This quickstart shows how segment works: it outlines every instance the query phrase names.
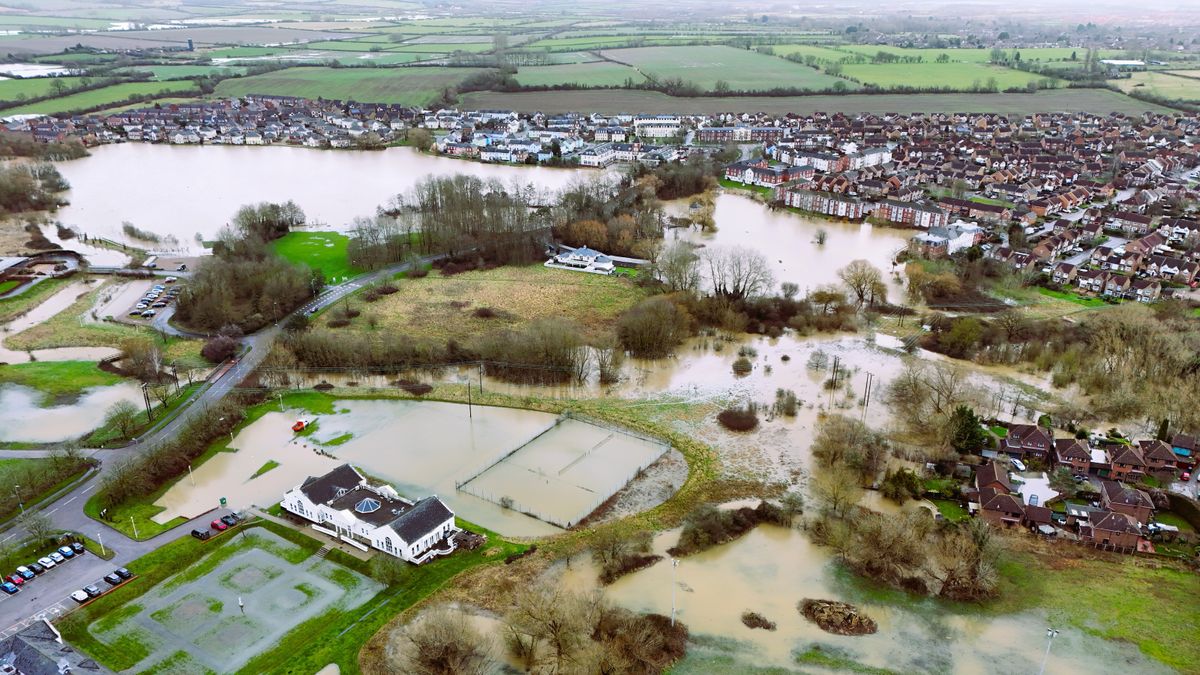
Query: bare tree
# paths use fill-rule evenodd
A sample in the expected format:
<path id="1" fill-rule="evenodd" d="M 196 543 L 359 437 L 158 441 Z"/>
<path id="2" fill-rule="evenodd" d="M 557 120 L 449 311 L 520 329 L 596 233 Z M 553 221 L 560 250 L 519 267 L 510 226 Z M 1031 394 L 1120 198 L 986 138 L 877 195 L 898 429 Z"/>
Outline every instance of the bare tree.
<path id="1" fill-rule="evenodd" d="M 128 437 L 137 425 L 137 417 L 139 410 L 137 406 L 129 401 L 118 401 L 108 408 L 105 418 L 105 425 L 117 428 L 123 437 Z"/>
<path id="2" fill-rule="evenodd" d="M 54 535 L 57 531 L 48 516 L 40 512 L 34 511 L 27 511 L 18 518 L 18 525 L 27 531 L 30 537 L 39 542 L 44 542 Z"/>
<path id="3" fill-rule="evenodd" d="M 463 613 L 440 605 L 425 612 L 404 629 L 404 641 L 398 650 L 395 666 L 402 672 L 418 675 L 483 675 L 495 665 L 489 651 L 490 645 L 486 637 L 472 626 Z"/>
<path id="4" fill-rule="evenodd" d="M 548 586 L 539 586 L 530 589 L 518 599 L 516 605 L 505 618 L 509 650 L 530 665 L 544 663 L 551 672 L 560 673 L 568 671 L 587 650 L 595 623 L 595 612 L 599 610 L 599 603 L 589 602 L 587 598 Z"/>
<path id="5" fill-rule="evenodd" d="M 838 517 L 845 517 L 851 507 L 856 505 L 862 497 L 863 492 L 857 472 L 842 466 L 834 466 L 816 472 L 811 486 L 814 498 L 830 513 Z"/>
<path id="6" fill-rule="evenodd" d="M 714 295 L 730 300 L 741 300 L 756 296 L 770 288 L 773 284 L 774 279 L 767 260 L 764 255 L 752 249 L 740 246 L 707 249 L 704 256 L 708 269 Z"/>
<path id="7" fill-rule="evenodd" d="M 672 292 L 692 292 L 698 289 L 700 281 L 699 264 L 699 258 L 690 244 L 682 241 L 674 241 L 663 248 L 656 263 L 656 269 L 660 278 Z"/>
<path id="8" fill-rule="evenodd" d="M 883 281 L 882 272 L 867 261 L 862 259 L 853 261 L 845 267 L 838 271 L 838 275 L 855 299 L 860 308 L 869 303 L 873 304 L 880 301 L 886 301 L 886 286 Z"/>

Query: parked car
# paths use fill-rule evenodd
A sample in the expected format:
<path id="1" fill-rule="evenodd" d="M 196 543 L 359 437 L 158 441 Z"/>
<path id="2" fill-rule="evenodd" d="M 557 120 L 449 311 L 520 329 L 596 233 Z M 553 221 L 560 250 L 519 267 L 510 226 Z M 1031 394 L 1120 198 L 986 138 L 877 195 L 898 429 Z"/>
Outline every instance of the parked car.
<path id="1" fill-rule="evenodd" d="M 47 568 L 39 563 L 37 562 L 31 562 L 28 567 L 37 575 L 40 575 L 46 572 Z"/>
<path id="2" fill-rule="evenodd" d="M 65 562 L 65 557 L 60 553 L 56 551 L 49 554 L 48 556 L 52 561 L 56 563 L 61 564 Z"/>
<path id="3" fill-rule="evenodd" d="M 90 597 L 94 598 L 99 596 L 103 593 L 100 588 L 94 585 L 88 585 L 83 589 Z"/>
<path id="4" fill-rule="evenodd" d="M 1026 466 L 1021 460 L 1013 458 L 1015 459 L 1011 459 L 1011 463 L 1014 468 L 1018 471 L 1022 472 L 1026 471 Z"/>
<path id="5" fill-rule="evenodd" d="M 200 540 L 205 540 L 209 539 L 211 535 L 211 531 L 204 529 L 205 530 L 197 529 L 193 529 L 191 533 L 192 536 Z"/>
<path id="6" fill-rule="evenodd" d="M 1081 474 L 1077 474 L 1072 477 L 1076 483 L 1082 483 L 1087 481 L 1087 476 Z"/>
<path id="7" fill-rule="evenodd" d="M 238 521 L 235 515 L 230 514 L 230 515 L 223 516 L 219 519 L 228 526 L 232 527 L 236 525 Z"/>
<path id="8" fill-rule="evenodd" d="M 213 520 L 209 526 L 218 531 L 223 531 L 227 529 L 228 525 L 218 518 Z"/>
<path id="9" fill-rule="evenodd" d="M 2 583 L 4 584 L 0 584 L 0 588 L 6 593 L 10 595 L 16 594 L 20 589 L 14 584 L 7 582 Z"/>
<path id="10" fill-rule="evenodd" d="M 102 578 L 107 583 L 112 586 L 116 586 L 122 583 L 122 579 L 114 573 L 109 573 Z"/>
<path id="11" fill-rule="evenodd" d="M 142 317 L 148 318 L 152 317 L 156 315 L 156 311 L 152 309 L 148 309 L 141 313 Z"/>
<path id="12" fill-rule="evenodd" d="M 77 590 L 70 595 L 71 599 L 75 601 L 80 604 L 84 604 L 91 599 L 89 595 L 83 590 Z"/>
<path id="13" fill-rule="evenodd" d="M 1181 476 L 1181 478 L 1180 476 L 1181 481 L 1186 482 L 1190 480 L 1191 476 L 1190 472 L 1183 472 Z"/>
<path id="14" fill-rule="evenodd" d="M 187 265 L 185 264 L 181 264 L 177 266 L 176 271 L 186 271 L 187 269 Z"/>
<path id="15" fill-rule="evenodd" d="M 32 579 L 36 576 L 34 572 L 28 567 L 24 566 L 20 566 L 16 568 L 16 573 L 21 576 L 24 580 L 28 580 Z"/>
<path id="16" fill-rule="evenodd" d="M 164 281 L 169 284 L 171 283 L 175 283 L 178 279 L 177 277 L 173 276 L 167 276 Z"/>
<path id="17" fill-rule="evenodd" d="M 57 563 L 51 558 L 49 556 L 43 557 L 38 560 L 38 564 L 42 565 L 47 570 L 51 569 L 55 567 Z"/>
<path id="18" fill-rule="evenodd" d="M 66 545 L 59 547 L 58 552 L 66 558 L 73 558 L 76 554 L 74 550 L 71 546 Z"/>
<path id="19" fill-rule="evenodd" d="M 122 567 L 113 572 L 122 579 L 128 580 L 134 575 L 126 568 Z"/>
<path id="20" fill-rule="evenodd" d="M 69 545 L 75 553 L 82 555 L 86 550 L 85 546 L 80 542 L 73 542 Z"/>
<path id="21" fill-rule="evenodd" d="M 24 578 L 18 574 L 14 573 L 6 578 L 6 581 L 10 582 L 18 586 L 22 585 L 26 582 Z"/>

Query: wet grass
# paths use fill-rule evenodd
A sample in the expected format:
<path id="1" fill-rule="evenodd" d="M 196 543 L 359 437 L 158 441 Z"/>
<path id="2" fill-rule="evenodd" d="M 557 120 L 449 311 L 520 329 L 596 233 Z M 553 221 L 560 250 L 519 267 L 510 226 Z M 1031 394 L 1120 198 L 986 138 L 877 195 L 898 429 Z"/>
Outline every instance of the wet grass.
<path id="1" fill-rule="evenodd" d="M 554 317 L 570 319 L 580 325 L 588 339 L 610 332 L 614 321 L 619 314 L 645 297 L 645 292 L 627 279 L 544 268 L 540 264 L 522 267 L 509 266 L 485 271 L 473 271 L 446 277 L 434 272 L 423 278 L 399 282 L 400 292 L 388 295 L 373 303 L 358 303 L 354 306 L 364 313 L 349 326 L 338 331 L 403 332 L 417 339 L 442 343 L 451 339 L 462 342 L 486 332 L 507 328 L 517 329 L 539 319 Z M 474 316 L 475 309 L 490 307 L 496 315 L 489 319 Z M 365 320 L 368 314 L 378 319 L 376 329 L 369 328 Z"/>
<path id="2" fill-rule="evenodd" d="M 1103 300 L 1098 298 L 1084 297 L 1072 292 L 1056 291 L 1049 289 L 1039 287 L 1038 291 L 1041 295 L 1069 302 L 1085 307 L 1091 308 L 1102 307 L 1108 304 Z"/>
<path id="3" fill-rule="evenodd" d="M 273 460 L 269 460 L 261 466 L 251 477 L 252 480 L 266 473 L 279 466 L 279 462 Z"/>
<path id="4" fill-rule="evenodd" d="M 1160 511 L 1155 514 L 1154 519 L 1161 524 L 1177 527 L 1180 531 L 1185 533 L 1194 532 L 1195 528 L 1186 520 L 1181 516 L 1173 512 L 1167 511 Z"/>
<path id="5" fill-rule="evenodd" d="M 897 671 L 870 666 L 859 663 L 850 657 L 842 650 L 827 646 L 815 645 L 809 646 L 806 650 L 795 654 L 795 660 L 798 664 L 819 667 L 839 672 L 857 673 L 864 675 L 899 675 Z"/>
<path id="6" fill-rule="evenodd" d="M 294 263 L 303 264 L 314 270 L 319 270 L 326 281 L 337 280 L 360 274 L 363 270 L 351 265 L 348 258 L 347 249 L 349 237 L 340 233 L 319 231 L 290 232 L 271 244 L 275 252 L 282 257 Z"/>
<path id="7" fill-rule="evenodd" d="M 6 323 L 30 310 L 72 282 L 71 278 L 58 278 L 42 281 L 14 297 L 0 300 L 0 323 Z"/>
<path id="8" fill-rule="evenodd" d="M 959 522 L 969 518 L 969 513 L 956 501 L 941 499 L 931 500 L 943 517 L 950 522 Z"/>
<path id="9" fill-rule="evenodd" d="M 86 389 L 117 384 L 124 379 L 119 376 L 100 369 L 94 361 L 42 361 L 11 365 L 0 367 L 0 383 L 9 383 L 33 388 L 47 395 L 43 405 L 52 403 L 54 399 L 61 399 L 79 395 Z"/>
<path id="10" fill-rule="evenodd" d="M 0 295 L 7 293 L 12 290 L 19 286 L 22 282 L 15 280 L 8 280 L 0 282 Z"/>

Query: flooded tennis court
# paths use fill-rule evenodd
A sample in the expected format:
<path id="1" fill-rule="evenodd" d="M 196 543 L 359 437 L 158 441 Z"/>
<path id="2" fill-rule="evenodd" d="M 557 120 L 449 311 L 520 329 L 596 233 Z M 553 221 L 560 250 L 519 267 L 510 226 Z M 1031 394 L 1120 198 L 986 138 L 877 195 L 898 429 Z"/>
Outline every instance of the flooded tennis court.
<path id="1" fill-rule="evenodd" d="M 667 448 L 661 447 L 653 454 L 654 444 L 633 436 L 535 411 L 423 401 L 387 400 L 337 400 L 335 414 L 313 416 L 299 410 L 271 411 L 236 434 L 229 446 L 237 451 L 219 453 L 172 486 L 155 504 L 165 508 L 154 520 L 165 523 L 179 516 L 190 517 L 210 509 L 224 496 L 233 507 L 270 506 L 309 475 L 320 475 L 347 461 L 371 475 L 394 485 L 400 493 L 415 498 L 435 493 L 463 518 L 509 536 L 542 536 L 562 531 L 557 526 L 521 512 L 544 512 L 564 523 L 579 521 L 579 512 L 599 497 L 597 505 L 623 486 L 641 467 L 643 461 L 653 462 Z M 316 425 L 312 433 L 298 437 L 291 429 L 298 417 L 310 418 Z M 468 481 L 484 486 L 475 492 L 495 494 L 495 502 L 457 488 Z M 272 461 L 279 465 L 253 478 L 263 466 Z M 512 508 L 501 507 L 499 496 L 509 496 Z"/>

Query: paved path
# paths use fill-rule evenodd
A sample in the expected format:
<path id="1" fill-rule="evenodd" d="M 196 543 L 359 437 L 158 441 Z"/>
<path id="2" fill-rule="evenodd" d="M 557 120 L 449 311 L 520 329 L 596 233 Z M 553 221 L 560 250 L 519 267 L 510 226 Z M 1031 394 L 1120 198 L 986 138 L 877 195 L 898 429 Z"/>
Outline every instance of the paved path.
<path id="1" fill-rule="evenodd" d="M 83 453 L 100 461 L 101 468 L 90 480 L 52 502 L 37 508 L 47 515 L 56 528 L 79 532 L 117 550 L 117 557 L 108 562 L 91 555 L 86 555 L 37 578 L 15 596 L 0 595 L 0 632 L 10 626 L 54 611 L 72 591 L 101 579 L 103 575 L 169 542 L 188 535 L 197 524 L 206 524 L 215 517 L 213 513 L 203 515 L 150 539 L 136 541 L 85 514 L 83 508 L 89 497 L 102 483 L 103 477 L 115 467 L 141 453 L 144 449 L 173 438 L 194 419 L 234 390 L 266 357 L 282 330 L 281 325 L 292 316 L 315 314 L 365 286 L 390 279 L 409 268 L 409 263 L 400 263 L 358 276 L 343 283 L 326 288 L 320 295 L 279 322 L 243 339 L 244 351 L 229 367 L 221 369 L 204 385 L 190 395 L 190 400 L 181 406 L 176 416 L 126 447 L 106 449 L 86 449 Z M 0 450 L 0 457 L 45 457 L 51 450 Z M 0 544 L 26 539 L 27 533 L 18 526 L 0 534 Z M 426 264 L 441 256 L 422 259 L 421 264 Z M 217 511 L 216 516 L 229 512 Z"/>

